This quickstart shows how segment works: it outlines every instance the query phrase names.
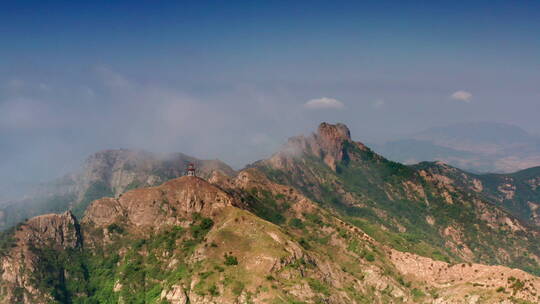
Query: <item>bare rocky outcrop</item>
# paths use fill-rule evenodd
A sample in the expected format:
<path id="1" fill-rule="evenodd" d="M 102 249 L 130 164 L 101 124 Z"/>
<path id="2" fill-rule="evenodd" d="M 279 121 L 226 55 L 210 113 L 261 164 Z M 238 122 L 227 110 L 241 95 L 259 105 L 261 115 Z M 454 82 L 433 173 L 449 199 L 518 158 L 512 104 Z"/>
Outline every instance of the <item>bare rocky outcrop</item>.
<path id="1" fill-rule="evenodd" d="M 184 289 L 181 285 L 173 285 L 170 289 L 166 290 L 166 289 L 163 290 L 160 296 L 161 300 L 166 300 L 171 304 L 187 304 L 189 300 L 186 293 Z"/>
<path id="2" fill-rule="evenodd" d="M 536 226 L 540 226 L 540 203 L 536 202 L 527 201 L 527 204 L 528 206 L 531 211 L 531 220 Z"/>
<path id="3" fill-rule="evenodd" d="M 52 297 L 48 294 L 36 288 L 33 279 L 33 274 L 36 270 L 41 258 L 34 250 L 37 249 L 50 248 L 58 252 L 70 249 L 80 248 L 82 241 L 78 223 L 74 216 L 69 211 L 62 214 L 49 214 L 36 217 L 20 225 L 16 230 L 13 236 L 14 242 L 11 249 L 0 260 L 2 272 L 1 277 L 2 290 L 3 298 L 0 303 L 23 303 L 34 304 L 47 303 Z"/>
<path id="4" fill-rule="evenodd" d="M 77 220 L 69 210 L 61 214 L 50 214 L 34 217 L 22 225 L 19 230 L 15 233 L 15 237 L 21 242 L 25 244 L 30 244 L 34 246 L 52 246 L 59 249 L 63 249 L 79 247 L 82 243 L 78 226 Z"/>
<path id="5" fill-rule="evenodd" d="M 344 160 L 347 160 L 349 156 L 345 147 L 348 144 L 356 146 L 362 150 L 368 149 L 361 143 L 352 141 L 348 127 L 343 124 L 337 124 L 321 123 L 318 128 L 316 133 L 309 136 L 299 136 L 290 138 L 280 151 L 273 155 L 270 159 L 266 160 L 270 165 L 276 168 L 286 168 L 292 165 L 292 158 L 298 157 L 305 154 L 314 156 L 323 160 L 325 164 L 329 166 L 332 170 L 336 171 L 336 164 Z"/>
<path id="6" fill-rule="evenodd" d="M 332 125 L 327 123 L 323 123 L 319 125 L 317 133 L 314 137 L 315 139 L 313 148 L 315 149 L 315 153 L 319 155 L 329 167 L 335 170 L 336 163 L 347 157 L 343 148 L 343 143 L 351 141 L 349 128 L 343 124 L 338 124 Z"/>
<path id="7" fill-rule="evenodd" d="M 104 198 L 93 202 L 88 208 L 82 221 L 83 224 L 91 224 L 96 227 L 105 227 L 116 222 L 122 223 L 134 229 L 145 230 L 154 230 L 164 226 L 179 225 L 182 218 L 197 213 L 207 216 L 212 215 L 220 209 L 233 204 L 233 198 L 225 192 L 217 187 L 198 177 L 184 176 L 167 182 L 159 186 L 132 190 L 127 192 L 118 198 Z"/>

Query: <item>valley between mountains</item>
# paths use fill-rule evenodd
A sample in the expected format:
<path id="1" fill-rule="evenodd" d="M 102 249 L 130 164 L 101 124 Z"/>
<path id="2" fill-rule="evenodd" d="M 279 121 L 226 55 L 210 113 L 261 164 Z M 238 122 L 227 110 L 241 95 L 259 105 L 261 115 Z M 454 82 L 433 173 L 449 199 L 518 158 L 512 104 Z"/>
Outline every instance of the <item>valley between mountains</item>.
<path id="1" fill-rule="evenodd" d="M 169 303 L 173 304 L 222 303 L 513 303 L 540 303 L 540 168 L 532 168 L 512 174 L 471 174 L 445 164 L 432 162 L 408 166 L 387 160 L 353 138 L 345 125 L 322 123 L 313 134 L 292 138 L 270 158 L 256 162 L 237 172 L 218 160 L 201 160 L 181 154 L 162 156 L 140 151 L 114 150 L 100 152 L 89 158 L 82 170 L 41 188 L 24 200 L 5 205 L 0 212 L 3 230 L 0 253 L 0 303 Z M 197 176 L 182 176 L 183 169 L 192 161 L 199 169 Z"/>

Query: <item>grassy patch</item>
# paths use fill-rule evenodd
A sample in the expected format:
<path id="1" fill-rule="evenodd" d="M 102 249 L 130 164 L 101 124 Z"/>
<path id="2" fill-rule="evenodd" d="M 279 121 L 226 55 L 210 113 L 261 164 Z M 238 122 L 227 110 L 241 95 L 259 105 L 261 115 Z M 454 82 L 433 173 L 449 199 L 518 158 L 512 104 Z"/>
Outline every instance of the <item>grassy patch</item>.
<path id="1" fill-rule="evenodd" d="M 224 265 L 229 266 L 233 266 L 238 265 L 238 261 L 236 257 L 232 255 L 226 254 L 225 253 L 224 260 Z"/>

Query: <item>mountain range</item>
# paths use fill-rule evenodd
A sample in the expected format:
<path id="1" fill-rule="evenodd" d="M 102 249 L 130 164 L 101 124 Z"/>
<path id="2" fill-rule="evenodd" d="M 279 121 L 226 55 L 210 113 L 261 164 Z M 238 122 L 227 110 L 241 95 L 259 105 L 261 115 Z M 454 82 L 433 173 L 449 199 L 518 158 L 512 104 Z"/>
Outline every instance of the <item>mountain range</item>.
<path id="1" fill-rule="evenodd" d="M 540 167 L 509 174 L 472 174 L 441 162 L 425 162 L 413 165 L 405 165 L 386 159 L 363 144 L 352 139 L 349 129 L 343 124 L 322 123 L 312 135 L 293 137 L 270 158 L 256 162 L 237 172 L 221 162 L 200 160 L 180 154 L 164 157 L 141 151 L 113 150 L 100 152 L 89 158 L 83 170 L 36 191 L 27 203 L 17 202 L 3 208 L 4 229 L 0 242 L 0 303 L 388 303 L 538 303 L 540 299 L 540 223 L 537 211 L 540 201 Z M 190 162 L 196 163 L 198 177 L 182 176 L 183 169 Z"/>
<path id="2" fill-rule="evenodd" d="M 399 139 L 373 144 L 373 148 L 378 152 L 395 161 L 412 164 L 422 161 L 441 161 L 471 172 L 482 173 L 510 173 L 540 165 L 540 137 L 529 133 L 516 126 L 501 123 L 485 122 L 477 122 L 475 123 L 463 123 L 440 127 L 431 128 Z"/>

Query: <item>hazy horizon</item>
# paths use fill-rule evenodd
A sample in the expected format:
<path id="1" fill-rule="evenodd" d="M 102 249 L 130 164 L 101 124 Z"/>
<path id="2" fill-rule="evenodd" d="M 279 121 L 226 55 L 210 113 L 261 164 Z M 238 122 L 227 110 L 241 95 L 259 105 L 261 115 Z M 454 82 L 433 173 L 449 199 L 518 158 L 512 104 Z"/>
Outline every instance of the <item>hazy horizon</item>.
<path id="1" fill-rule="evenodd" d="M 342 122 L 348 125 L 355 140 L 370 142 L 402 137 L 432 127 L 464 122 L 492 121 L 515 125 L 535 134 L 540 134 L 540 122 L 537 118 L 540 108 L 540 3 L 532 1 L 513 3 L 474 0 L 466 4 L 454 3 L 393 2 L 331 3 L 315 1 L 293 3 L 274 1 L 270 3 L 230 2 L 226 7 L 212 2 L 155 3 L 151 2 L 80 3 L 31 1 L 26 3 L 6 2 L 0 14 L 1 36 L 4 44 L 0 50 L 0 94 L 1 184 L 43 181 L 60 176 L 76 168 L 90 154 L 101 149 L 132 148 L 158 152 L 180 152 L 201 158 L 220 159 L 236 168 L 270 155 L 290 136 L 312 132 L 321 121 Z"/>

